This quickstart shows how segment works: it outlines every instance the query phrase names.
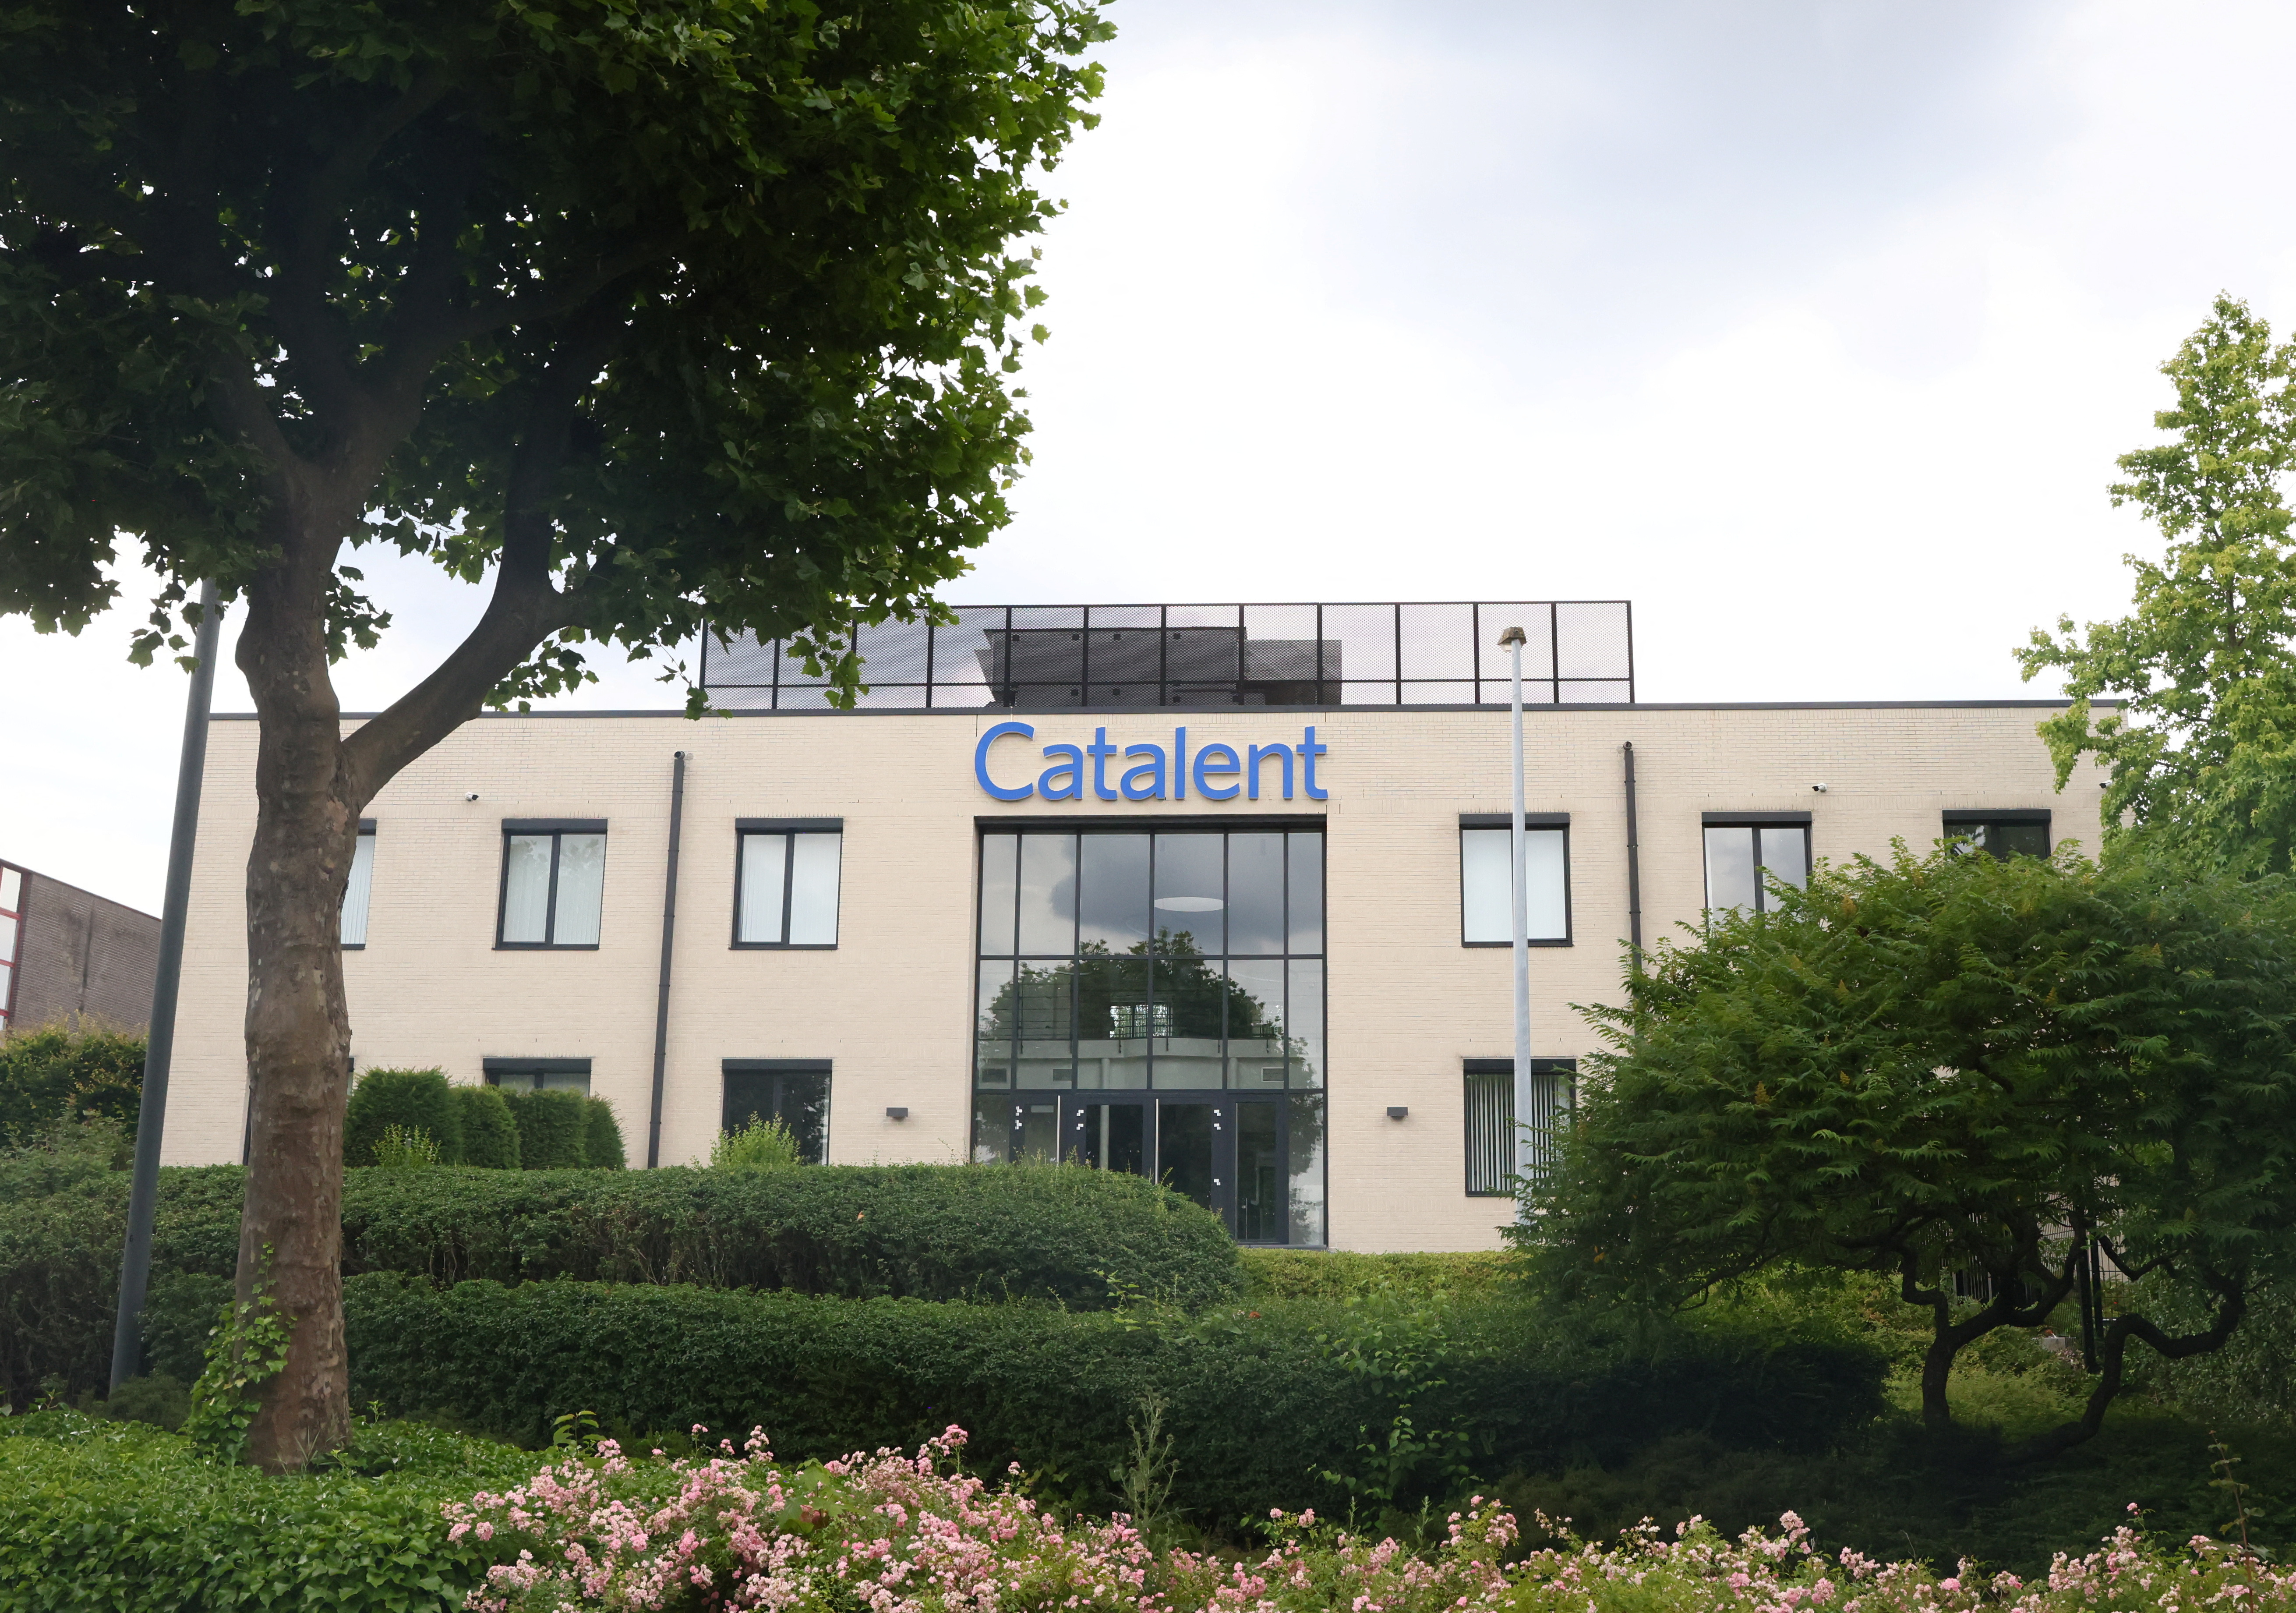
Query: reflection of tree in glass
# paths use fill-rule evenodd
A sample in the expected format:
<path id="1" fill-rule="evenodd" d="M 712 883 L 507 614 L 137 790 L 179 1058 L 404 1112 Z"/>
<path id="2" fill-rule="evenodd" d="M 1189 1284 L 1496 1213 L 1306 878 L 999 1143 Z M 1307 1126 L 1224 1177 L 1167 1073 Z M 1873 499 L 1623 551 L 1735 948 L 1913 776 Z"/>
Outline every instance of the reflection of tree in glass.
<path id="1" fill-rule="evenodd" d="M 1067 1037 L 1072 979 L 1077 1032 L 1085 1040 L 1124 1040 L 1152 1033 L 1158 1038 L 1253 1041 L 1283 1045 L 1280 1005 L 1267 1005 L 1202 955 L 1188 934 L 1164 930 L 1151 942 L 1137 943 L 1120 955 L 1110 952 L 1104 943 L 1087 942 L 1074 961 L 1032 967 L 1023 962 L 983 1012 L 984 1035 L 1000 1039 L 1018 1033 L 1024 1041 Z"/>

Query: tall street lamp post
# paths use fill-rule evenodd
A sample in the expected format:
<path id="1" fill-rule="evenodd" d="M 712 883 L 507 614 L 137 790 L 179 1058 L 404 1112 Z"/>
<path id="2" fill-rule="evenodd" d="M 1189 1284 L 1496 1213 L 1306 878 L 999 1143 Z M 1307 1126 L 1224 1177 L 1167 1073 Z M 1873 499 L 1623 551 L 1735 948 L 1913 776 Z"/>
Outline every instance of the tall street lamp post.
<path id="1" fill-rule="evenodd" d="M 1522 654 L 1527 635 L 1520 625 L 1505 628 L 1497 643 L 1511 654 L 1512 810 L 1510 823 L 1512 929 L 1514 1022 L 1513 1096 L 1515 1174 L 1526 1178 L 1531 1170 L 1533 1142 L 1528 1123 L 1534 1112 L 1530 1052 L 1522 680 Z"/>

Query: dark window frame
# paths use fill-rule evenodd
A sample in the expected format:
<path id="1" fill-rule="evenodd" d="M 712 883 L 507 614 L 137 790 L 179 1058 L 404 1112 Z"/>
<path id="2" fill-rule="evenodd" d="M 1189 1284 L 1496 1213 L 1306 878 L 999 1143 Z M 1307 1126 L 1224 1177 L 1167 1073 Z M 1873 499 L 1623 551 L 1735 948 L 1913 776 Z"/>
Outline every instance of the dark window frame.
<path id="1" fill-rule="evenodd" d="M 1561 829 L 1563 838 L 1563 902 L 1564 931 L 1561 938 L 1529 937 L 1527 943 L 1530 948 L 1567 948 L 1575 945 L 1575 922 L 1570 835 L 1570 815 L 1567 812 L 1524 812 L 1523 822 L 1526 831 Z M 1457 850 L 1459 860 L 1459 936 L 1462 948 L 1512 950 L 1513 941 L 1469 941 L 1464 931 L 1465 883 L 1464 834 L 1469 830 L 1506 829 L 1512 826 L 1513 813 L 1459 813 Z"/>
<path id="2" fill-rule="evenodd" d="M 775 1118 L 782 1118 L 782 1081 L 786 1078 L 818 1078 L 821 1082 L 819 1156 L 808 1162 L 816 1164 L 827 1163 L 834 1101 L 834 1060 L 828 1058 L 726 1058 L 721 1059 L 719 1132 L 726 1132 L 731 1099 L 726 1079 L 736 1075 L 760 1075 L 775 1077 L 773 1107 Z"/>
<path id="3" fill-rule="evenodd" d="M 556 901 L 563 836 L 569 834 L 608 835 L 608 819 L 504 819 L 501 829 L 501 870 L 499 877 L 496 934 L 494 951 L 597 951 L 603 943 L 603 869 L 601 873 L 601 942 L 580 943 L 555 942 Z M 550 875 L 545 901 L 545 940 L 538 942 L 510 942 L 503 937 L 506 914 L 510 841 L 514 836 L 537 836 L 547 834 L 552 837 Z"/>
<path id="4" fill-rule="evenodd" d="M 1815 866 L 1813 815 L 1806 811 L 1718 811 L 1702 813 L 1700 844 L 1702 896 L 1702 914 L 1715 911 L 1710 888 L 1706 888 L 1708 861 L 1705 841 L 1706 831 L 1719 828 L 1740 828 L 1757 831 L 1753 844 L 1757 912 L 1771 912 L 1765 866 L 1759 860 L 1759 829 L 1798 827 L 1802 829 L 1805 877 Z"/>
<path id="5" fill-rule="evenodd" d="M 1940 839 L 1950 843 L 1971 828 L 2038 825 L 2042 827 L 2045 850 L 2038 855 L 2046 856 L 2054 850 L 2051 809 L 2005 809 L 1995 810 L 1956 809 L 1942 811 Z M 2011 855 L 2036 854 L 1998 851 L 1988 845 L 1972 842 L 1969 849 L 1979 850 L 2003 860 Z"/>
<path id="6" fill-rule="evenodd" d="M 1512 1084 L 1515 1061 L 1511 1058 L 1472 1058 L 1462 1060 L 1463 1187 L 1465 1197 L 1472 1198 L 1513 1197 L 1516 1190 L 1510 1185 L 1481 1189 L 1475 1185 L 1473 1118 L 1470 1084 L 1480 1078 L 1505 1077 L 1508 1082 L 1509 1107 L 1512 1115 Z M 1558 1108 L 1571 1110 L 1577 1108 L 1578 1060 L 1575 1057 L 1535 1057 L 1531 1060 L 1531 1075 L 1550 1074 L 1568 1076 Z M 1511 1170 L 1499 1179 L 1505 1184 L 1517 1180 Z M 1513 1122 L 1510 1118 L 1510 1146 Z"/>
<path id="7" fill-rule="evenodd" d="M 542 1078 L 548 1074 L 579 1074 L 587 1079 L 594 1077 L 593 1060 L 589 1058 L 490 1056 L 482 1058 L 482 1075 L 487 1084 L 509 1090 L 542 1090 Z M 505 1077 L 533 1077 L 529 1085 L 511 1087 Z"/>
<path id="8" fill-rule="evenodd" d="M 841 942 L 843 819 L 840 818 L 814 819 L 736 819 L 735 823 L 736 844 L 735 875 L 730 946 L 732 950 L 835 951 Z M 831 835 L 840 839 L 837 926 L 840 941 L 795 943 L 788 940 L 793 897 L 794 852 L 800 835 Z M 778 941 L 746 941 L 742 938 L 743 915 L 742 908 L 748 836 L 753 834 L 779 834 L 785 836 L 782 909 Z"/>
<path id="9" fill-rule="evenodd" d="M 359 819 L 356 839 L 372 839 L 377 836 L 377 820 L 369 817 Z M 356 942 L 340 942 L 340 951 L 365 951 L 367 942 L 364 939 Z M 369 879 L 369 916 L 371 923 L 372 909 L 372 862 L 370 862 Z M 499 920 L 498 917 L 498 939 L 499 935 Z"/>

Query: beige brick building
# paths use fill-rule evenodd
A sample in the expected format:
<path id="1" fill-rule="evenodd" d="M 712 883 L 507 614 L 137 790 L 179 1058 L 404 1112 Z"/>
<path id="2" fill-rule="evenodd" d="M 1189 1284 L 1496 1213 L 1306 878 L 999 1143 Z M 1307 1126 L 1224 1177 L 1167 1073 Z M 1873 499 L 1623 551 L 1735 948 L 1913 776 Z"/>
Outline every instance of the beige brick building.
<path id="1" fill-rule="evenodd" d="M 456 1081 L 578 1085 L 615 1104 L 636 1162 L 695 1160 L 729 1120 L 782 1115 L 831 1162 L 990 1159 L 1033 1152 L 1159 1174 L 1215 1206 L 1246 1239 L 1379 1250 L 1494 1246 L 1514 1093 L 1505 861 L 1509 720 L 1488 649 L 1498 621 L 1540 613 L 1527 723 L 1533 1044 L 1544 1103 L 1595 1041 L 1573 1005 L 1613 998 L 1627 940 L 1680 937 L 1709 904 L 1756 900 L 1755 864 L 1792 880 L 1806 866 L 1969 833 L 2000 851 L 2097 839 L 2098 776 L 2084 766 L 2059 794 L 2035 728 L 2053 702 L 1660 706 L 1633 703 L 1623 607 L 1404 607 L 1389 659 L 1345 638 L 1334 606 L 1255 634 L 1252 619 L 1067 625 L 974 611 L 905 659 L 898 644 L 871 649 L 874 705 L 829 712 L 786 662 L 776 689 L 766 652 L 713 656 L 712 688 L 739 712 L 696 721 L 663 712 L 494 716 L 469 723 L 382 792 L 346 914 L 347 971 L 357 1066 L 439 1066 Z M 171 1164 L 238 1158 L 244 1128 L 242 870 L 253 826 L 254 723 L 218 719 L 209 749 L 166 1148 Z M 1464 635 L 1465 679 L 1412 680 L 1414 664 L 1456 671 L 1410 638 Z M 1045 646 L 1076 643 L 1072 683 L 1016 677 Z M 683 756 L 673 925 L 665 926 L 675 779 Z M 1242 657 L 1174 667 L 1224 634 Z"/>

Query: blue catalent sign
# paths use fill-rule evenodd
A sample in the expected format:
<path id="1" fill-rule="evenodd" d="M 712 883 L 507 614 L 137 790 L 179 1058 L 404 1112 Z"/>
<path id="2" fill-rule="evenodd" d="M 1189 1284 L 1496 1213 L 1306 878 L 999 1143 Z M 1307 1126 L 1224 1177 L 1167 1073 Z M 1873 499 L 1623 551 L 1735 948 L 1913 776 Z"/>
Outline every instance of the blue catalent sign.
<path id="1" fill-rule="evenodd" d="M 999 740 L 1034 741 L 1037 730 L 1026 721 L 1004 721 L 988 728 L 975 748 L 975 773 L 981 789 L 998 801 L 1015 802 L 1037 796 L 1048 800 L 1082 800 L 1088 777 L 1093 795 L 1103 801 L 1184 800 L 1191 789 L 1204 800 L 1260 799 L 1267 763 L 1278 764 L 1282 799 L 1294 799 L 1295 780 L 1308 800 L 1328 799 L 1316 777 L 1317 762 L 1328 751 L 1309 724 L 1299 744 L 1235 746 L 1216 742 L 1189 750 L 1186 728 L 1177 728 L 1171 747 L 1144 742 L 1119 747 L 1108 741 L 1106 728 L 1096 728 L 1091 745 L 1055 743 L 1042 746 L 1042 756 L 1054 762 L 1032 780 L 1005 786 L 992 777 L 992 765 L 1008 778 L 1025 777 L 1025 745 L 1007 745 L 1000 756 L 991 753 Z M 1120 755 L 1127 763 L 1111 785 L 1111 761 Z"/>

